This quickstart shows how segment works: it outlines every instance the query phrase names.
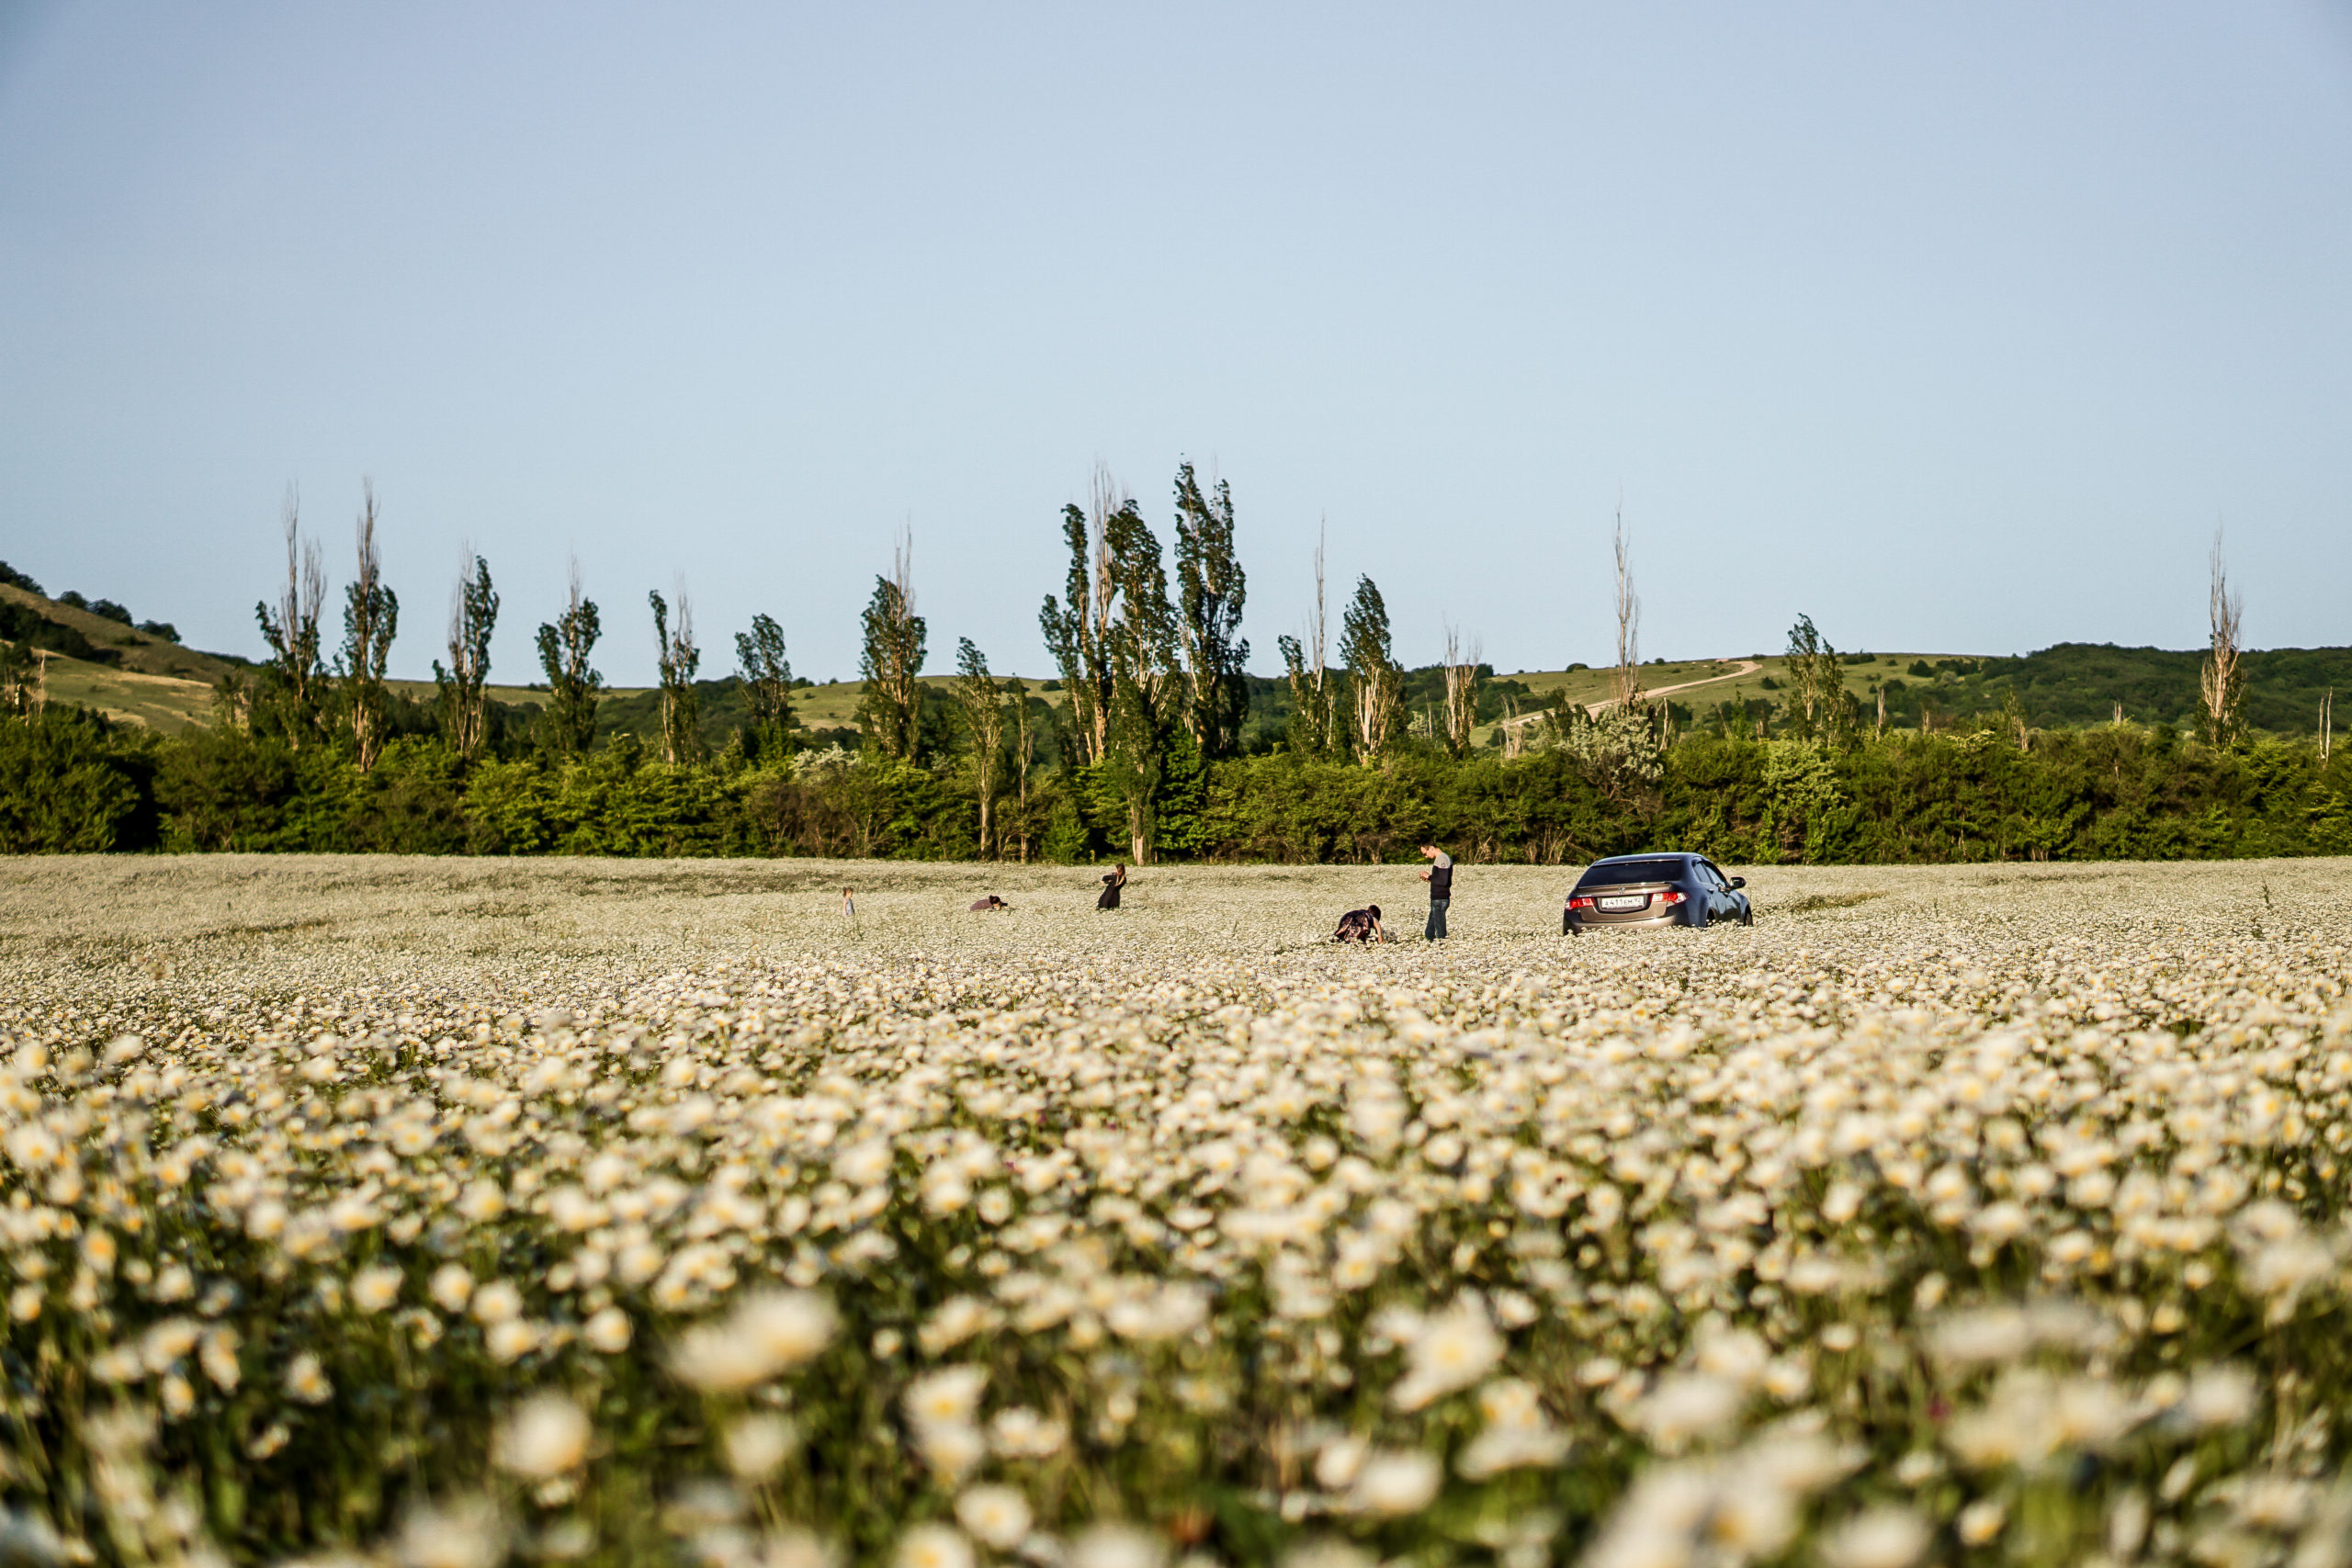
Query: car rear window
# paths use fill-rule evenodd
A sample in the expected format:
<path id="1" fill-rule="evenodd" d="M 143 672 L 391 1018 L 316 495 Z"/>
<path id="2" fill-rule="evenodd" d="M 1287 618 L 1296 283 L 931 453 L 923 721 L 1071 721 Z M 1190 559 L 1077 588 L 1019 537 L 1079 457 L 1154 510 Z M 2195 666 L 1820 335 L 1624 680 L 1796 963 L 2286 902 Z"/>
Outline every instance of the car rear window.
<path id="1" fill-rule="evenodd" d="M 1650 882 L 1672 882 L 1681 880 L 1685 872 L 1685 863 L 1679 859 L 1657 858 L 1607 863 L 1589 867 L 1579 881 L 1578 888 Z"/>

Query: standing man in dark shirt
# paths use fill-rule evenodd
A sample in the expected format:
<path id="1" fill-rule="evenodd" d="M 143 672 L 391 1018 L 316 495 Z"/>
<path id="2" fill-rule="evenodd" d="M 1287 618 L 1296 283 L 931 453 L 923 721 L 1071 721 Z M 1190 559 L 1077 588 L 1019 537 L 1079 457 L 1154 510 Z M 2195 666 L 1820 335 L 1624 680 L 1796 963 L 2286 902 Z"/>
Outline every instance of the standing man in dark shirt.
<path id="1" fill-rule="evenodd" d="M 1424 938 L 1432 941 L 1442 940 L 1447 936 L 1446 915 L 1450 900 L 1453 862 L 1450 855 L 1434 845 L 1425 844 L 1419 847 L 1420 854 L 1431 862 L 1430 866 L 1418 874 L 1429 884 L 1430 908 Z"/>

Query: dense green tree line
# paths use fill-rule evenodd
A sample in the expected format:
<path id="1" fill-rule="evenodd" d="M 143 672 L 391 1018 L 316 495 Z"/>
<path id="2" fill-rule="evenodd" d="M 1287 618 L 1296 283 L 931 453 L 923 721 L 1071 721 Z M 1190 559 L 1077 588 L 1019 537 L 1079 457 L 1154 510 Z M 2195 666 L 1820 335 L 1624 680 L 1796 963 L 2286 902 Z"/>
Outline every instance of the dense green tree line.
<path id="1" fill-rule="evenodd" d="M 2273 738 L 2217 749 L 2170 729 L 2123 727 L 2062 732 L 1899 735 L 1851 744 L 1699 734 L 1660 750 L 1645 771 L 1596 740 L 1453 759 L 1439 745 L 1408 739 L 1369 763 L 1288 751 L 1207 760 L 1183 731 L 1168 743 L 1148 805 L 1157 857 L 1225 861 L 1400 861 L 1431 839 L 1473 860 L 1568 863 L 1653 846 L 1695 849 L 1736 863 L 1918 863 L 2352 853 L 2352 757 Z M 349 746 L 292 746 L 283 738 L 227 726 L 168 739 L 83 713 L 0 719 L 0 850 L 25 852 L 171 850 L 976 858 L 985 851 L 970 749 L 919 759 L 838 749 L 774 756 L 732 744 L 707 761 L 669 763 L 630 735 L 576 756 L 542 749 L 464 759 L 438 734 L 394 734 L 365 770 Z M 993 795 L 989 852 L 1069 862 L 1133 857 L 1135 781 L 1111 762 L 1065 761 Z"/>

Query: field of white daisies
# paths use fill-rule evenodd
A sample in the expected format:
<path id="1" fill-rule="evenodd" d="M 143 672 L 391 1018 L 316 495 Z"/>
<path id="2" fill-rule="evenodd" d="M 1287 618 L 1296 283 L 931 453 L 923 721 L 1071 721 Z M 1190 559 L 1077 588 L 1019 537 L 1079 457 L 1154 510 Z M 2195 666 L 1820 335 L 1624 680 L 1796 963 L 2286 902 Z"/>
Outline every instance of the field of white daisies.
<path id="1" fill-rule="evenodd" d="M 1569 870 L 1464 866 L 1446 944 L 1420 942 L 1419 885 L 1405 867 L 1139 869 L 1120 912 L 1096 913 L 1085 869 L 131 857 L 0 864 L 0 1562 L 132 1563 L 703 1563 L 714 1568 L 1207 1568 L 1208 1564 L 1902 1568 L 1929 1562 L 2352 1563 L 2352 866 L 2344 862 L 1749 871 L 1754 928 L 1562 938 Z M 1320 944 L 1342 909 L 1376 900 L 1408 940 L 1374 950 Z"/>

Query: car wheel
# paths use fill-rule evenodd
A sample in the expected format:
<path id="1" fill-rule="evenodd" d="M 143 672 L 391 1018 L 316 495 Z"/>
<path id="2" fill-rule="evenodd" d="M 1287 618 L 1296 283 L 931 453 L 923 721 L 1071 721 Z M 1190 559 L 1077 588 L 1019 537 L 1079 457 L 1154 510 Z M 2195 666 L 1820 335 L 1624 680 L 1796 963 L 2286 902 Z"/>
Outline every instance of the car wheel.
<path id="1" fill-rule="evenodd" d="M 1744 927 L 1753 927 L 1753 915 L 1752 907 L 1744 903 L 1741 911 L 1740 924 Z"/>

